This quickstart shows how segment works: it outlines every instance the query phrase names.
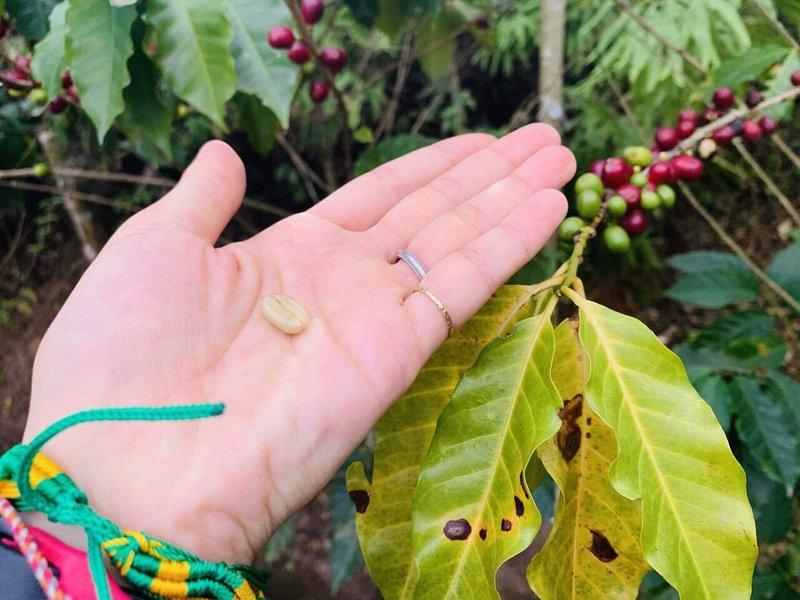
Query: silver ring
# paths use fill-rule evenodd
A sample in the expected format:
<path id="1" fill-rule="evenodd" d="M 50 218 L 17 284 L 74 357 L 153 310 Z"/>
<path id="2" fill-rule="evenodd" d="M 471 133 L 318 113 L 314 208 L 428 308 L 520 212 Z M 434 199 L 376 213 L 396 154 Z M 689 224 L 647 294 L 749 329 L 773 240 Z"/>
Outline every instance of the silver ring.
<path id="1" fill-rule="evenodd" d="M 409 250 L 405 249 L 397 252 L 396 257 L 401 260 L 407 263 L 421 281 L 425 278 L 427 271 L 418 258 Z"/>

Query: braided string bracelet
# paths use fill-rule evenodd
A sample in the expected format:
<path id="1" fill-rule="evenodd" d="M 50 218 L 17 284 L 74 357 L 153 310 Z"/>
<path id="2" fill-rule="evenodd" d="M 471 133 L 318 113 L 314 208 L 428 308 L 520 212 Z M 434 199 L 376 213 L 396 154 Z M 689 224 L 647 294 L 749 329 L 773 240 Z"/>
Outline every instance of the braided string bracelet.
<path id="1" fill-rule="evenodd" d="M 265 575 L 246 565 L 231 565 L 206 561 L 167 542 L 150 537 L 140 531 L 125 531 L 107 519 L 99 515 L 89 506 L 87 497 L 62 470 L 39 451 L 45 443 L 63 431 L 78 424 L 101 421 L 167 421 L 190 420 L 219 416 L 224 410 L 222 403 L 186 406 L 98 409 L 84 411 L 60 420 L 41 433 L 28 445 L 18 444 L 0 457 L 0 497 L 9 500 L 14 512 L 36 511 L 46 514 L 51 521 L 84 528 L 88 541 L 88 562 L 98 600 L 112 600 L 102 555 L 104 551 L 124 578 L 136 589 L 149 597 L 159 600 L 174 600 L 186 598 L 207 598 L 221 600 L 253 600 L 265 598 L 261 591 L 266 581 Z M 16 514 L 5 510 L 11 519 Z M 59 588 L 48 579 L 46 584 Z"/>

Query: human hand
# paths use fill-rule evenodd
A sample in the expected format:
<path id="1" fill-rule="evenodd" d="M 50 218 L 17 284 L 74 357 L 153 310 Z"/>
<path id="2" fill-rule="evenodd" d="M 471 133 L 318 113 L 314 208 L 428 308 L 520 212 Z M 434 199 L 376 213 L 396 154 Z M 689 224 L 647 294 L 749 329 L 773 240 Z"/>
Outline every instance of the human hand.
<path id="1" fill-rule="evenodd" d="M 340 189 L 309 211 L 287 218 L 246 241 L 215 248 L 214 243 L 242 201 L 245 184 L 243 165 L 230 147 L 216 141 L 205 146 L 171 193 L 126 221 L 84 275 L 43 339 L 35 360 L 27 441 L 61 417 L 89 408 L 225 402 L 224 416 L 190 423 L 89 423 L 63 433 L 43 449 L 85 490 L 94 509 L 126 529 L 139 529 L 211 560 L 248 563 L 278 525 L 317 493 L 384 411 L 404 391 L 447 334 L 446 320 L 429 298 L 413 291 L 421 283 L 404 262 L 394 264 L 396 251 L 409 247 L 429 269 L 422 283 L 441 299 L 459 327 L 474 313 L 503 282 L 539 250 L 564 216 L 567 203 L 557 190 L 574 175 L 574 159 L 550 127 L 532 124 L 499 140 L 484 134 L 467 135 L 440 142 L 383 166 Z M 306 331 L 293 337 L 279 331 L 261 315 L 260 300 L 272 293 L 286 293 L 304 305 L 312 321 Z"/>

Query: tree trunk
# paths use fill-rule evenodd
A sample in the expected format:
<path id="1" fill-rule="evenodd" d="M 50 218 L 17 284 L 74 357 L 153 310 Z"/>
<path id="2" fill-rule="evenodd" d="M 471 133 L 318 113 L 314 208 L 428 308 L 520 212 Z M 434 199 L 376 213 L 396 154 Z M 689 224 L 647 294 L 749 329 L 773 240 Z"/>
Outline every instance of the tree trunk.
<path id="1" fill-rule="evenodd" d="M 538 121 L 550 124 L 561 130 L 564 116 L 563 101 L 563 76 L 564 46 L 566 15 L 566 0 L 543 0 L 541 14 L 541 34 L 539 76 L 539 89 L 540 101 L 537 117 Z"/>

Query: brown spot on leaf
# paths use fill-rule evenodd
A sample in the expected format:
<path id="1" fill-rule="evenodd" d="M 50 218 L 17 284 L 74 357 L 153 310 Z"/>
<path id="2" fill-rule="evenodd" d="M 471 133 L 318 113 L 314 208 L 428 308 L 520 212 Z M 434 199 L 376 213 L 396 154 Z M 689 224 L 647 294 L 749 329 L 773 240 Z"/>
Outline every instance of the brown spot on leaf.
<path id="1" fill-rule="evenodd" d="M 587 439 L 591 439 L 592 435 L 591 432 L 586 432 L 585 436 Z"/>
<path id="2" fill-rule="evenodd" d="M 577 423 L 582 413 L 583 398 L 583 394 L 578 394 L 571 399 L 565 401 L 563 408 L 559 410 L 559 416 L 562 421 L 562 425 L 556 435 L 556 442 L 563 458 L 568 462 L 576 455 L 580 447 L 581 441 L 581 430 Z"/>
<path id="3" fill-rule="evenodd" d="M 502 531 L 507 532 L 511 530 L 512 526 L 511 522 L 510 521 L 506 519 L 502 519 L 501 524 L 501 529 Z"/>
<path id="4" fill-rule="evenodd" d="M 457 520 L 451 520 L 446 523 L 443 532 L 446 537 L 451 540 L 466 540 L 471 533 L 471 526 L 467 520 L 462 518 Z"/>
<path id="5" fill-rule="evenodd" d="M 354 504 L 357 512 L 362 514 L 366 512 L 370 501 L 369 493 L 364 490 L 353 490 L 349 492 L 349 496 L 351 500 Z"/>
<path id="6" fill-rule="evenodd" d="M 592 543 L 589 549 L 594 556 L 602 562 L 607 563 L 615 560 L 618 556 L 618 554 L 606 536 L 601 532 L 590 528 L 592 535 Z"/>
<path id="7" fill-rule="evenodd" d="M 487 530 L 486 528 L 482 528 L 479 532 L 480 539 L 485 541 L 487 536 Z"/>
<path id="8" fill-rule="evenodd" d="M 592 422 L 592 417 L 587 417 L 586 422 L 587 426 L 591 426 Z"/>
<path id="9" fill-rule="evenodd" d="M 524 479 L 524 472 L 521 471 L 519 477 L 520 485 L 523 492 L 527 500 L 528 499 L 530 498 Z"/>
<path id="10" fill-rule="evenodd" d="M 515 495 L 514 498 L 516 515 L 519 517 L 523 516 L 524 512 L 524 505 L 520 498 L 519 497 Z"/>

